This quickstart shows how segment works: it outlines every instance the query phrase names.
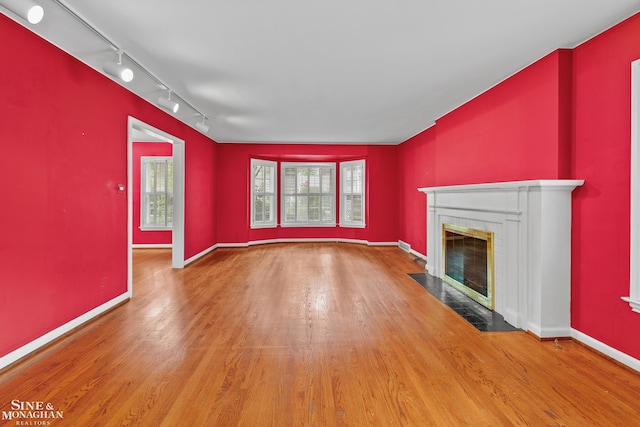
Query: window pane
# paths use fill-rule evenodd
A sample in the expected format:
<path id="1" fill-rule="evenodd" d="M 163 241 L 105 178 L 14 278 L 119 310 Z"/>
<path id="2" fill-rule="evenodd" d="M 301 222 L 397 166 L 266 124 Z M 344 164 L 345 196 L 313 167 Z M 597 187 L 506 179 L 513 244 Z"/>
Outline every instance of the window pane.
<path id="1" fill-rule="evenodd" d="M 286 222 L 294 222 L 296 219 L 296 196 L 284 196 L 284 217 Z"/>
<path id="2" fill-rule="evenodd" d="M 321 198 L 318 196 L 310 196 L 309 198 L 308 215 L 309 221 L 319 222 L 321 218 L 320 213 L 320 202 Z"/>
<path id="3" fill-rule="evenodd" d="M 363 183 L 362 166 L 358 165 L 354 167 L 353 174 L 353 184 L 352 188 L 354 193 L 361 194 L 363 191 Z"/>
<path id="4" fill-rule="evenodd" d="M 173 193 L 173 165 L 172 161 L 167 161 L 167 166 L 166 164 L 167 170 L 167 192 Z"/>
<path id="5" fill-rule="evenodd" d="M 272 167 L 265 167 L 264 176 L 264 192 L 269 193 L 273 193 L 274 191 L 274 182 L 273 178 L 274 172 L 274 168 Z"/>
<path id="6" fill-rule="evenodd" d="M 155 192 L 166 192 L 166 172 L 165 163 L 163 162 L 161 163 L 155 163 Z"/>
<path id="7" fill-rule="evenodd" d="M 333 203 L 334 197 L 332 196 L 323 196 L 322 199 L 322 220 L 325 221 L 333 221 Z"/>
<path id="8" fill-rule="evenodd" d="M 286 168 L 284 174 L 284 194 L 295 194 L 296 190 L 296 168 Z"/>
<path id="9" fill-rule="evenodd" d="M 256 166 L 254 172 L 254 191 L 258 193 L 264 193 L 265 189 L 264 174 L 264 167 L 262 166 Z"/>
<path id="10" fill-rule="evenodd" d="M 156 225 L 160 225 L 165 226 L 166 200 L 166 196 L 163 194 L 157 194 L 156 197 L 156 222 L 155 220 Z"/>
<path id="11" fill-rule="evenodd" d="M 260 195 L 254 197 L 254 221 L 259 222 L 265 221 L 264 220 L 264 197 Z"/>
<path id="12" fill-rule="evenodd" d="M 296 217 L 296 221 L 301 222 L 308 222 L 308 196 L 297 196 Z"/>
<path id="13" fill-rule="evenodd" d="M 172 226 L 173 214 L 173 195 L 168 194 L 166 198 L 167 207 L 166 208 L 166 226 Z"/>
<path id="14" fill-rule="evenodd" d="M 343 183 L 343 192 L 346 194 L 350 194 L 352 191 L 352 172 L 350 167 L 345 167 L 343 177 L 344 182 Z"/>
<path id="15" fill-rule="evenodd" d="M 297 187 L 297 194 L 307 194 L 309 186 L 308 177 L 308 168 L 297 168 L 297 183 L 296 181 Z"/>
<path id="16" fill-rule="evenodd" d="M 322 168 L 322 179 L 321 177 L 322 183 L 322 192 L 325 193 L 332 193 L 334 192 L 333 185 L 333 175 L 332 173 L 333 169 L 328 167 L 324 168 Z"/>
<path id="17" fill-rule="evenodd" d="M 148 216 L 148 225 L 152 225 L 156 223 L 156 195 L 154 194 L 149 194 Z"/>
<path id="18" fill-rule="evenodd" d="M 143 203 L 145 207 L 144 212 L 144 216 L 142 220 L 142 225 L 146 225 L 150 223 L 150 207 L 151 203 L 150 202 L 150 197 L 152 197 L 148 194 L 144 194 L 143 197 Z"/>
<path id="19" fill-rule="evenodd" d="M 354 195 L 352 201 L 352 220 L 355 221 L 362 221 L 364 216 L 362 200 L 362 196 L 360 195 Z"/>
<path id="20" fill-rule="evenodd" d="M 344 217 L 346 221 L 353 221 L 353 196 L 349 195 L 348 195 L 344 197 L 344 205 L 342 208 L 344 211 Z"/>
<path id="21" fill-rule="evenodd" d="M 273 196 L 264 196 L 264 202 L 265 206 L 264 211 L 264 219 L 266 222 L 270 222 L 274 219 L 272 209 L 273 204 L 272 203 Z"/>
<path id="22" fill-rule="evenodd" d="M 313 193 L 315 194 L 319 193 L 321 189 L 320 186 L 320 169 L 316 167 L 314 168 L 310 168 L 309 171 L 309 193 Z"/>

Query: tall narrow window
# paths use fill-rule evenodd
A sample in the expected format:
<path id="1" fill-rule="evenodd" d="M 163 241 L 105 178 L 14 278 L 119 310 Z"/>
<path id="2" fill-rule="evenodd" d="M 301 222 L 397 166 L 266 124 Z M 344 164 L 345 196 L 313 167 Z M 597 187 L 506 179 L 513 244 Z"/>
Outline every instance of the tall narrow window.
<path id="1" fill-rule="evenodd" d="M 252 159 L 251 164 L 251 228 L 274 227 L 277 225 L 276 205 L 276 191 L 277 185 L 276 166 L 276 162 L 262 160 Z"/>
<path id="2" fill-rule="evenodd" d="M 288 163 L 282 162 L 282 206 L 281 221 L 283 226 L 331 226 L 336 224 L 335 205 L 335 163 Z"/>
<path id="3" fill-rule="evenodd" d="M 343 227 L 365 227 L 365 160 L 341 162 L 341 173 L 340 177 L 341 181 L 341 204 L 340 208 L 341 212 L 340 225 Z"/>
<path id="4" fill-rule="evenodd" d="M 173 215 L 173 166 L 172 157 L 158 156 L 141 156 L 141 169 L 142 173 L 141 186 L 141 229 L 169 229 L 172 227 Z"/>

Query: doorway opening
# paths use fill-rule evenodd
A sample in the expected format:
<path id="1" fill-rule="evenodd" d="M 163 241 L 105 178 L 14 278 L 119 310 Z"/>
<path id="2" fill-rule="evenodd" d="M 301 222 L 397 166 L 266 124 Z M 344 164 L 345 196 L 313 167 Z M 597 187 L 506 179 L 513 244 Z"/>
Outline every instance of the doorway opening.
<path id="1" fill-rule="evenodd" d="M 171 229 L 172 233 L 172 268 L 184 268 L 184 140 L 176 137 L 130 116 L 128 120 L 127 145 L 127 170 L 128 242 L 128 289 L 130 294 L 132 289 L 133 225 L 133 142 L 140 141 L 168 142 L 172 144 L 173 170 L 173 220 Z"/>

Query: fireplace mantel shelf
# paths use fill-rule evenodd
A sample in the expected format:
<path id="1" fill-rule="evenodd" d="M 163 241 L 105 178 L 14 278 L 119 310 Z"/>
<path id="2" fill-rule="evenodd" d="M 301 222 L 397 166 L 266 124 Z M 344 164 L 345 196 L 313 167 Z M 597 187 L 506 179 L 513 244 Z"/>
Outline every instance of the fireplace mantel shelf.
<path id="1" fill-rule="evenodd" d="M 527 330 L 542 338 L 570 336 L 571 191 L 583 184 L 584 180 L 528 180 L 419 188 L 427 197 L 427 270 L 434 276 L 442 278 L 443 274 L 442 233 L 443 223 L 494 232 L 495 268 L 495 310 L 514 326 Z"/>
<path id="2" fill-rule="evenodd" d="M 453 193 L 473 191 L 487 191 L 541 188 L 542 189 L 555 189 L 572 191 L 575 187 L 583 185 L 584 180 L 526 180 L 522 181 L 514 181 L 500 182 L 458 185 L 431 187 L 418 188 L 418 191 L 429 193 Z"/>

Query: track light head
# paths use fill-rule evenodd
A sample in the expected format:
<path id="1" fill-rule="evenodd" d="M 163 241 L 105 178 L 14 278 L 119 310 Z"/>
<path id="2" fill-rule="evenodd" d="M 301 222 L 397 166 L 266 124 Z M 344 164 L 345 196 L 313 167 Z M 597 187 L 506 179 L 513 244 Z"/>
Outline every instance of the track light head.
<path id="1" fill-rule="evenodd" d="M 107 73 L 113 77 L 121 80 L 125 82 L 129 82 L 133 80 L 134 75 L 133 71 L 129 68 L 120 63 L 118 63 L 111 61 L 106 61 L 103 65 L 103 70 Z"/>
<path id="2" fill-rule="evenodd" d="M 37 24 L 44 18 L 44 11 L 43 7 L 30 0 L 0 0 L 0 4 L 17 15 L 28 21 L 30 24 Z"/>
<path id="3" fill-rule="evenodd" d="M 171 93 L 170 91 L 169 93 L 169 97 L 167 98 L 160 96 L 157 101 L 159 105 L 173 112 L 173 113 L 177 113 L 177 112 L 179 108 L 179 103 L 170 99 Z"/>
<path id="4" fill-rule="evenodd" d="M 210 128 L 205 122 L 205 116 L 202 117 L 202 122 L 196 122 L 195 127 L 203 133 L 207 134 Z"/>

